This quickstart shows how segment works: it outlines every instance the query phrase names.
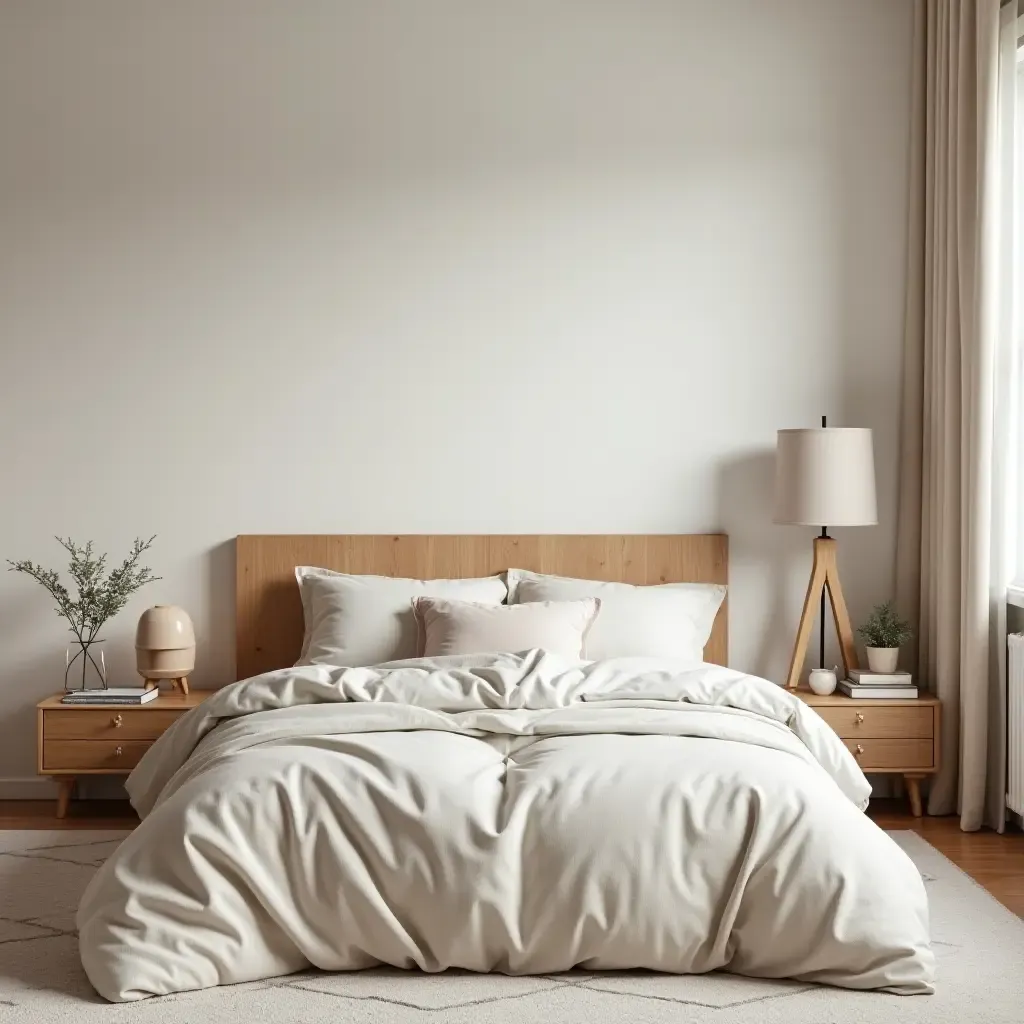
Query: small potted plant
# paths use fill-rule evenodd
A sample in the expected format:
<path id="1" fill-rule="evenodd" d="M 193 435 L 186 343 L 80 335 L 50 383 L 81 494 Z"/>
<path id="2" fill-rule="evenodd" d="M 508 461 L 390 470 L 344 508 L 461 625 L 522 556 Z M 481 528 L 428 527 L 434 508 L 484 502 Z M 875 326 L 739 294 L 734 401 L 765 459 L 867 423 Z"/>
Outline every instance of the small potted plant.
<path id="1" fill-rule="evenodd" d="M 70 632 L 74 634 L 76 652 L 73 657 L 66 653 L 65 690 L 69 689 L 72 670 L 81 667 L 80 689 L 88 688 L 88 676 L 98 680 L 101 687 L 106 687 L 106 670 L 99 631 L 107 621 L 123 608 L 131 596 L 146 584 L 158 579 L 149 568 L 139 565 L 140 556 L 149 549 L 154 539 L 136 539 L 129 555 L 120 566 L 106 574 L 106 554 L 95 554 L 92 541 L 80 546 L 71 540 L 57 537 L 70 556 L 68 573 L 77 588 L 77 597 L 73 598 L 61 581 L 58 573 L 27 560 L 9 561 L 10 570 L 26 574 L 42 585 L 54 599 L 57 613 L 68 622 Z"/>
<path id="2" fill-rule="evenodd" d="M 883 673 L 894 673 L 897 669 L 900 648 L 912 637 L 913 633 L 909 623 L 898 614 L 892 601 L 888 601 L 874 607 L 866 623 L 859 628 L 858 632 L 866 644 L 869 668 L 872 672 Z"/>

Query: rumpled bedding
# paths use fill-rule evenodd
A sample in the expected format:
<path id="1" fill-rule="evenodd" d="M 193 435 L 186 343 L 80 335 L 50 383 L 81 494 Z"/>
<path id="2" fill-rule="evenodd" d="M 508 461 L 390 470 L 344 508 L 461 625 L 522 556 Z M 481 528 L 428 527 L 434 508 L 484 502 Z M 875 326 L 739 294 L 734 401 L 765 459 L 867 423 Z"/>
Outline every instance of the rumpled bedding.
<path id="1" fill-rule="evenodd" d="M 687 667 L 646 658 L 573 664 L 545 651 L 423 660 L 366 668 L 303 667 L 280 670 L 227 686 L 177 722 L 146 754 L 126 784 L 143 821 L 89 884 L 77 915 L 83 966 L 99 994 L 120 1001 L 281 975 L 311 967 L 340 971 L 385 964 L 434 972 L 450 968 L 522 974 L 637 967 L 682 974 L 718 970 L 912 994 L 934 990 L 924 883 L 910 859 L 863 814 L 871 788 L 844 745 L 818 716 L 790 693 L 765 680 L 718 666 Z"/>

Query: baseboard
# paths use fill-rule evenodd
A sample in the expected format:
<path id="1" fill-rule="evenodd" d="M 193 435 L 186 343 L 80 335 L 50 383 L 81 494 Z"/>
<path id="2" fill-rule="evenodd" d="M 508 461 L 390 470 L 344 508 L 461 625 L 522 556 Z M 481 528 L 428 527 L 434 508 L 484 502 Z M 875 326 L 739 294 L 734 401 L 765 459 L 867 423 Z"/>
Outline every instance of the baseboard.
<path id="1" fill-rule="evenodd" d="M 13 778 L 0 778 L 0 800 L 47 800 L 56 798 L 57 788 L 52 779 L 43 777 L 17 777 Z"/>
<path id="2" fill-rule="evenodd" d="M 26 777 L 22 778 L 0 778 L 0 800 L 50 800 L 57 798 L 57 787 L 53 778 L 45 777 Z M 77 781 L 74 799 L 94 800 L 127 799 L 122 776 L 99 776 L 80 777 Z"/>

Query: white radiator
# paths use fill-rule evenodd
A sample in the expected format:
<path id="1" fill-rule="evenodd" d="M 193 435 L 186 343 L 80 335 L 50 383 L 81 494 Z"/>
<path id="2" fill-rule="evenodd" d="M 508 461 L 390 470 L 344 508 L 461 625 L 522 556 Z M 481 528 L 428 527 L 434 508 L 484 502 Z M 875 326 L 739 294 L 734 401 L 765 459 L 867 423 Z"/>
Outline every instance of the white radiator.
<path id="1" fill-rule="evenodd" d="M 1008 638 L 1008 780 L 1007 807 L 1017 814 L 1024 815 L 1024 634 L 1010 634 Z"/>

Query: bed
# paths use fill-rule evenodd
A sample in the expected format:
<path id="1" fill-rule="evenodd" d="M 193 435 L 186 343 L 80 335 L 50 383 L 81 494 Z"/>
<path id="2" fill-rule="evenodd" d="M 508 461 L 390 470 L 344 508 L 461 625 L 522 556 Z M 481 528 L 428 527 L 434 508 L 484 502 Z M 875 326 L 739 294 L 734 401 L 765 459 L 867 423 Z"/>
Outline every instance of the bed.
<path id="1" fill-rule="evenodd" d="M 434 972 L 452 968 L 520 974 L 639 968 L 681 973 L 721 970 L 912 994 L 934 990 L 924 883 L 910 859 L 862 813 L 871 790 L 852 757 L 822 720 L 784 689 L 727 667 L 727 614 L 724 604 L 705 634 L 703 662 L 639 654 L 582 660 L 551 647 L 423 657 L 422 637 L 415 657 L 354 667 L 324 659 L 290 668 L 310 648 L 309 611 L 296 586 L 296 565 L 378 577 L 473 582 L 518 566 L 523 573 L 640 585 L 639 597 L 724 585 L 728 574 L 727 539 L 720 535 L 672 536 L 239 537 L 237 543 L 237 672 L 239 679 L 181 719 L 147 754 L 127 783 L 143 822 L 92 880 L 77 915 L 83 966 L 100 995 L 117 1002 L 275 976 L 309 968 L 344 971 L 385 964 Z M 615 601 L 585 598 L 587 645 Z M 475 615 L 508 621 L 516 609 L 455 600 Z"/>

